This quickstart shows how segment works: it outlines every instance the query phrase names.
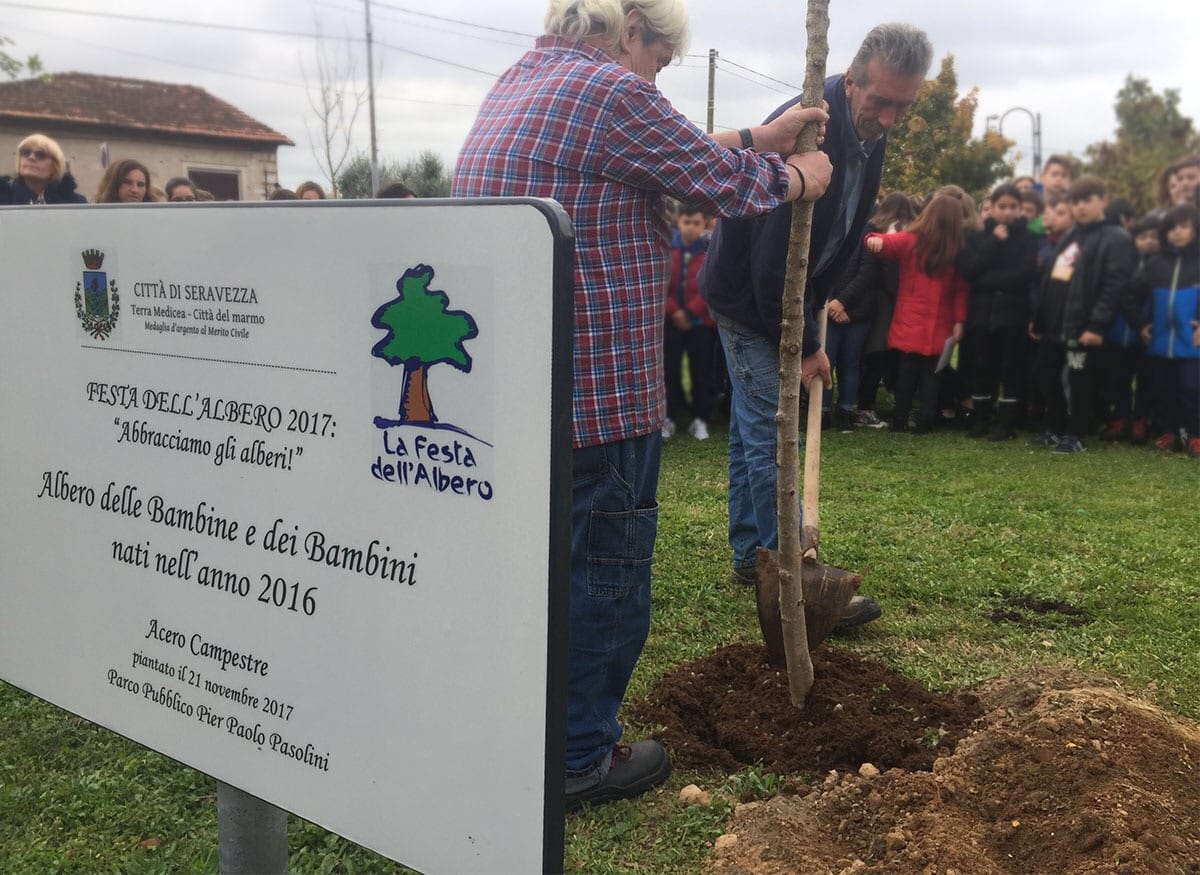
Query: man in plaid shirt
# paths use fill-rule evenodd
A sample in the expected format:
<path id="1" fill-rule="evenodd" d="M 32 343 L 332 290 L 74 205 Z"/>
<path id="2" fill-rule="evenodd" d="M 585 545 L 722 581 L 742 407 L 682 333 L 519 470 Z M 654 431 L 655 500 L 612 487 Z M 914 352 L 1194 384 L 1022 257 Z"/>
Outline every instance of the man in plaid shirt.
<path id="1" fill-rule="evenodd" d="M 649 630 L 651 561 L 657 526 L 656 493 L 665 407 L 662 368 L 662 324 L 670 239 L 665 206 L 667 195 L 721 216 L 754 216 L 802 196 L 812 201 L 824 191 L 832 171 L 824 152 L 791 155 L 798 132 L 808 122 L 824 123 L 825 110 L 795 107 L 766 126 L 709 137 L 674 110 L 653 84 L 659 70 L 685 52 L 687 22 L 680 5 L 666 0 L 551 0 L 544 35 L 492 88 L 461 151 L 453 176 L 456 197 L 534 196 L 560 201 L 575 225 L 576 241 L 573 421 L 574 431 L 570 645 L 568 693 L 567 807 L 638 795 L 667 779 L 671 766 L 665 750 L 654 740 L 621 746 L 616 714 Z"/>

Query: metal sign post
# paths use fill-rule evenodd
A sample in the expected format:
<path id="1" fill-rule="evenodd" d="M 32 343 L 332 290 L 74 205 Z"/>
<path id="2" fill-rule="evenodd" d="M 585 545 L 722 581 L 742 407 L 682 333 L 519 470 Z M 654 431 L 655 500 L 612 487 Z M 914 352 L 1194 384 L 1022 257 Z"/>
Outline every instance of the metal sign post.
<path id="1" fill-rule="evenodd" d="M 285 875 L 288 871 L 287 812 L 223 782 L 218 782 L 217 793 L 219 859 L 219 870 L 222 875 Z"/>

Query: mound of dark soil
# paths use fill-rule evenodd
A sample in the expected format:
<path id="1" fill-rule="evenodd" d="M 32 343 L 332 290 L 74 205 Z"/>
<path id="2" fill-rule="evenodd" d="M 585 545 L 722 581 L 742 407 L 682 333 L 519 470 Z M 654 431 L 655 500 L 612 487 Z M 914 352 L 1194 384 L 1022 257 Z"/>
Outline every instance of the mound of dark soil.
<path id="1" fill-rule="evenodd" d="M 786 673 L 769 666 L 763 646 L 734 645 L 677 668 L 661 679 L 649 696 L 633 709 L 640 721 L 664 726 L 656 736 L 670 748 L 674 762 L 691 767 L 712 767 L 732 771 L 758 762 L 773 772 L 823 774 L 830 769 L 857 769 L 865 762 L 882 769 L 928 770 L 939 753 L 953 747 L 983 710 L 976 696 L 969 693 L 935 694 L 884 666 L 839 649 L 823 646 L 814 655 L 815 686 L 803 712 L 790 703 Z"/>
<path id="2" fill-rule="evenodd" d="M 835 650 L 818 651 L 815 693 L 803 713 L 787 702 L 786 679 L 767 665 L 761 647 L 731 647 L 671 673 L 638 709 L 642 719 L 659 721 L 677 762 L 734 769 L 757 759 L 778 772 L 829 770 L 818 781 L 767 801 L 739 805 L 709 865 L 712 875 L 859 875 L 873 871 L 908 875 L 1071 875 L 1173 873 L 1200 875 L 1200 727 L 1129 697 L 1112 681 L 1061 668 L 1040 668 L 990 683 L 972 695 L 936 696 L 881 666 Z M 859 768 L 866 761 L 880 771 Z"/>

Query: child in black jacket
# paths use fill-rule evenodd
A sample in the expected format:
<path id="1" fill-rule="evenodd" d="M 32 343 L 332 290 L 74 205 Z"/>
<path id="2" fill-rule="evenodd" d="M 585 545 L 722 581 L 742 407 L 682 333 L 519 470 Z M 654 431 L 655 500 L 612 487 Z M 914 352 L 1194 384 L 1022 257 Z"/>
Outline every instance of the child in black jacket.
<path id="1" fill-rule="evenodd" d="M 967 327 L 971 357 L 973 414 L 970 436 L 981 437 L 986 434 L 994 408 L 997 418 L 989 439 L 998 441 L 1013 437 L 1023 391 L 1023 349 L 1028 320 L 1029 292 L 1037 276 L 1038 236 L 1029 231 L 1022 210 L 1020 193 L 1013 184 L 1002 184 L 992 192 L 992 213 L 982 230 L 968 233 L 959 263 L 960 271 L 970 285 Z"/>
<path id="2" fill-rule="evenodd" d="M 1083 451 L 1082 437 L 1090 432 L 1096 404 L 1097 350 L 1123 301 L 1127 301 L 1137 253 L 1128 232 L 1105 219 L 1106 187 L 1097 176 L 1085 176 L 1071 184 L 1068 193 L 1075 224 L 1059 243 L 1054 258 L 1035 293 L 1029 333 L 1039 343 L 1036 369 L 1047 404 L 1047 430 L 1030 443 L 1051 447 L 1060 454 Z M 1067 368 L 1070 391 L 1069 409 L 1061 378 L 1064 363 Z"/>

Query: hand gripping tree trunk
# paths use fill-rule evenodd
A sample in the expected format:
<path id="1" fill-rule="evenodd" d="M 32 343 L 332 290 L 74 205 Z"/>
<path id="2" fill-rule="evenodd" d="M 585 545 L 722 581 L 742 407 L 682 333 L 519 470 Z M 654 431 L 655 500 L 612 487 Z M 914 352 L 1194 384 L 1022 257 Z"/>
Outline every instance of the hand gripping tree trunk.
<path id="1" fill-rule="evenodd" d="M 780 608 L 791 702 L 802 709 L 813 685 L 813 666 L 808 646 L 802 578 L 802 553 L 799 512 L 799 404 L 802 381 L 801 370 L 805 289 L 808 275 L 813 203 L 796 201 L 792 205 L 792 220 L 782 304 L 779 408 L 777 414 L 777 518 L 780 556 L 779 583 Z M 823 98 L 826 63 L 828 52 L 829 0 L 808 0 L 807 23 L 808 40 L 803 99 L 804 106 L 820 106 Z M 816 150 L 817 125 L 807 125 L 797 141 L 797 152 L 807 152 Z"/>

